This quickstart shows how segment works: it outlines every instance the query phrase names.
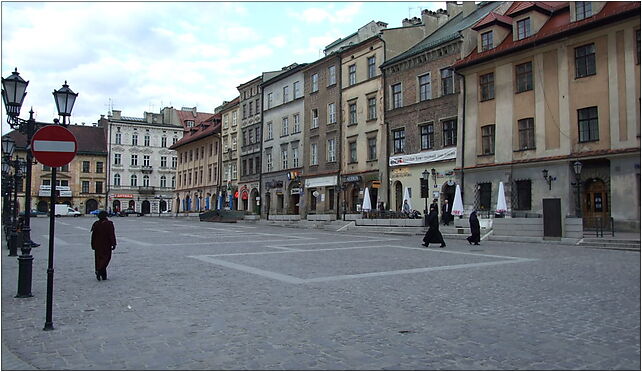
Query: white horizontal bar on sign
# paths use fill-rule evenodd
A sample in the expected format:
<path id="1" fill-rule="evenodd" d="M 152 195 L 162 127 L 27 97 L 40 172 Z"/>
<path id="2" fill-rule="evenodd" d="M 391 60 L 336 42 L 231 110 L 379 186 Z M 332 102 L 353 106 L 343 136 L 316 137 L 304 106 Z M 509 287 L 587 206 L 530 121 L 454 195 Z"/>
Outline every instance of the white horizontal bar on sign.
<path id="1" fill-rule="evenodd" d="M 36 140 L 33 144 L 33 151 L 42 152 L 76 152 L 76 143 L 69 141 L 54 141 Z"/>

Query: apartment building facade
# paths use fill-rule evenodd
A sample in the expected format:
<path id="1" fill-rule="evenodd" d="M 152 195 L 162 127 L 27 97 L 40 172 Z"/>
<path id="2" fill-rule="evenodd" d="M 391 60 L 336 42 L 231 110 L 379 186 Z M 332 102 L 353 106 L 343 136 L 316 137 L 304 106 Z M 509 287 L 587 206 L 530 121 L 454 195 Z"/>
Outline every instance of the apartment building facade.
<path id="1" fill-rule="evenodd" d="M 218 209 L 233 208 L 237 205 L 234 196 L 238 191 L 238 173 L 240 157 L 239 156 L 239 128 L 240 124 L 239 107 L 239 96 L 230 102 L 222 105 L 220 110 L 221 118 L 221 141 L 220 156 L 222 164 L 221 181 L 221 188 L 219 191 L 219 196 Z"/>
<path id="2" fill-rule="evenodd" d="M 614 220 L 616 230 L 640 230 L 640 2 L 547 2 L 523 3 L 515 2 L 504 15 L 491 13 L 473 27 L 479 32 L 477 49 L 454 67 L 465 76 L 465 108 L 461 105 L 467 129 L 456 161 L 462 165 L 465 177 L 464 204 L 466 209 L 494 210 L 497 198 L 498 182 L 504 182 L 509 207 L 513 215 L 542 214 L 549 203 L 556 204 L 561 216 L 582 216 L 585 227 Z"/>
<path id="3" fill-rule="evenodd" d="M 261 91 L 262 75 L 237 87 L 240 96 L 239 107 L 241 118 L 241 127 L 239 131 L 240 154 L 239 167 L 237 203 L 237 209 L 245 211 L 252 214 L 260 214 L 260 192 L 261 158 L 262 118 L 262 89 Z"/>

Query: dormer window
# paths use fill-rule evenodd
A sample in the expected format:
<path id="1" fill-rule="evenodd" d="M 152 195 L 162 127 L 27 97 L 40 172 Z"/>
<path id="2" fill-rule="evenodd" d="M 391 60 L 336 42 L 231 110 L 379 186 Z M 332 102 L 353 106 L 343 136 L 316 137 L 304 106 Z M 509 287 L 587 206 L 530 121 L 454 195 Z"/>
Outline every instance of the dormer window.
<path id="1" fill-rule="evenodd" d="M 489 31 L 481 34 L 481 43 L 482 51 L 485 51 L 493 48 L 493 31 Z"/>
<path id="2" fill-rule="evenodd" d="M 188 128 L 192 128 L 194 126 L 195 122 L 192 120 L 188 120 L 187 119 L 186 124 Z"/>
<path id="3" fill-rule="evenodd" d="M 578 21 L 592 16 L 592 6 L 591 2 L 581 1 L 575 3 L 575 11 L 576 21 Z"/>
<path id="4" fill-rule="evenodd" d="M 521 40 L 531 36 L 531 25 L 530 18 L 526 18 L 519 21 L 517 21 L 517 30 L 518 36 L 517 40 Z"/>

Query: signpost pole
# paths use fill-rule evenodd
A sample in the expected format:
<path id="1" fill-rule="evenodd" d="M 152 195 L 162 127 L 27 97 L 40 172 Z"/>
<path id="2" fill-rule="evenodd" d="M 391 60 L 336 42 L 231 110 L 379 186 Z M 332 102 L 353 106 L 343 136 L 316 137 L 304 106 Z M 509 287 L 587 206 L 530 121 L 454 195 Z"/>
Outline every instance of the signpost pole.
<path id="1" fill-rule="evenodd" d="M 44 330 L 54 330 L 52 319 L 53 291 L 53 284 L 54 270 L 53 266 L 54 248 L 55 211 L 56 199 L 56 167 L 52 167 L 52 183 L 50 200 L 51 200 L 50 212 L 49 251 L 49 256 L 47 274 L 47 284 L 46 307 L 46 320 Z"/>

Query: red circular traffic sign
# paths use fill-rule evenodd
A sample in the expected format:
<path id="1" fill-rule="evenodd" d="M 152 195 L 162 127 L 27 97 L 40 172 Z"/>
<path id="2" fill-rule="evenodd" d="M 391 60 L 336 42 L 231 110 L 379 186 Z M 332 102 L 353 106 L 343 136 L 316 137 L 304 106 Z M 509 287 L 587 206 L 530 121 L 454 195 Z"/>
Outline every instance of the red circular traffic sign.
<path id="1" fill-rule="evenodd" d="M 52 167 L 61 167 L 71 162 L 75 156 L 77 151 L 77 142 L 75 136 L 67 128 L 57 125 L 48 125 L 38 130 L 34 135 L 31 144 L 32 155 L 42 164 Z"/>

